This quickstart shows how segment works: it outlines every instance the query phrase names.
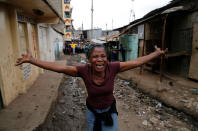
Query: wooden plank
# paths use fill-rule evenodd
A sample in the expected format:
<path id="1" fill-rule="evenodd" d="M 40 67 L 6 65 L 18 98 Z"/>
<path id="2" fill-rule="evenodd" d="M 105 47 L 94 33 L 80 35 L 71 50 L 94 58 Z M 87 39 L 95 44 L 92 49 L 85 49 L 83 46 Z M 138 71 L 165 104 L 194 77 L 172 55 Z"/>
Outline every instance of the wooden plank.
<path id="1" fill-rule="evenodd" d="M 178 52 L 177 52 L 165 54 L 165 58 L 173 57 L 182 56 L 188 56 L 189 54 L 185 51 L 180 51 Z"/>
<path id="2" fill-rule="evenodd" d="M 165 36 L 166 30 L 165 32 L 166 28 L 166 22 L 168 14 L 166 14 L 164 18 L 163 30 L 162 35 L 162 50 L 164 50 L 165 45 L 164 44 L 165 40 Z M 162 68 L 164 59 L 164 55 L 161 55 L 160 68 L 160 82 L 162 82 L 162 75 L 163 73 Z"/>
<path id="3" fill-rule="evenodd" d="M 198 23 L 195 23 L 193 27 L 193 35 L 192 50 L 192 54 L 190 64 L 189 72 L 189 76 L 190 78 L 198 80 L 198 36 L 197 38 L 198 34 Z"/>
<path id="4" fill-rule="evenodd" d="M 145 40 L 150 40 L 150 27 L 148 23 L 146 23 L 145 26 Z"/>
<path id="5" fill-rule="evenodd" d="M 138 53 L 139 57 L 143 56 L 143 50 L 144 40 L 139 40 L 139 49 Z"/>

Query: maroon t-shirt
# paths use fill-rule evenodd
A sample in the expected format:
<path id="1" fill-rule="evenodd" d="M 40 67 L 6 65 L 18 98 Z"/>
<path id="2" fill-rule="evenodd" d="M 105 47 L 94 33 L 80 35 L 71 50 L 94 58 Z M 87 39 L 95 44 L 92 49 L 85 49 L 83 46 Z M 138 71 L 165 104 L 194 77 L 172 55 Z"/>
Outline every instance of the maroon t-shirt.
<path id="1" fill-rule="evenodd" d="M 89 64 L 78 66 L 77 67 L 78 72 L 78 76 L 83 78 L 84 82 L 85 83 L 88 94 L 87 101 L 92 108 L 101 109 L 107 108 L 109 106 L 113 103 L 114 99 L 113 93 L 114 87 L 114 79 L 117 73 L 119 72 L 120 68 L 120 62 L 109 62 L 105 71 L 105 78 L 104 82 L 100 85 L 96 85 L 93 80 L 92 78 L 91 69 L 91 65 Z"/>

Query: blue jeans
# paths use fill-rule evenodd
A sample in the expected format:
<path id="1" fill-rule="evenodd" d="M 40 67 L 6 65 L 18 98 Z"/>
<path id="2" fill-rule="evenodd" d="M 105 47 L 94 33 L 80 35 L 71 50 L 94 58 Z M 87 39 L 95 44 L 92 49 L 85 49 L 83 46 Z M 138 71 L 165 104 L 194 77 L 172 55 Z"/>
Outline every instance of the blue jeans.
<path id="1" fill-rule="evenodd" d="M 117 113 L 113 113 L 111 114 L 113 121 L 113 126 L 106 126 L 104 125 L 104 121 L 102 121 L 102 131 L 118 131 L 118 122 Z M 87 108 L 86 113 L 87 130 L 88 131 L 93 131 L 94 124 L 95 118 L 94 114 Z M 110 108 L 109 106 L 108 108 L 100 110 L 101 109 L 95 109 L 96 112 L 99 113 L 107 112 Z"/>
<path id="2" fill-rule="evenodd" d="M 74 55 L 75 53 L 75 48 L 72 48 L 72 51 Z"/>

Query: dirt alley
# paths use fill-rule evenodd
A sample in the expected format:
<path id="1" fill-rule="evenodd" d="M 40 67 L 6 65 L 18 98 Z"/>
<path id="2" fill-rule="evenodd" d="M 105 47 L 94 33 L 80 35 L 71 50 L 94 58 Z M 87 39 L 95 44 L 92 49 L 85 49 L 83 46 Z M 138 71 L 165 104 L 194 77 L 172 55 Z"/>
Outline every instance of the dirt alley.
<path id="1" fill-rule="evenodd" d="M 119 125 L 119 131 L 127 131 L 125 130 L 133 131 L 198 131 L 198 125 L 196 125 L 198 122 L 187 115 L 183 113 L 171 108 L 166 106 L 158 100 L 154 99 L 149 96 L 144 94 L 136 88 L 136 84 L 120 79 L 118 76 L 115 81 L 115 85 L 114 94 L 116 98 L 117 102 L 117 108 L 119 113 L 118 117 Z M 53 105 L 49 114 L 45 122 L 34 131 L 86 131 L 86 117 L 85 119 L 86 107 L 85 103 L 86 97 L 86 90 L 83 82 L 81 78 L 77 78 L 68 76 L 65 75 L 59 88 L 59 93 L 58 98 Z M 71 57 L 67 61 L 68 65 L 84 64 L 86 60 L 82 55 L 69 56 Z"/>

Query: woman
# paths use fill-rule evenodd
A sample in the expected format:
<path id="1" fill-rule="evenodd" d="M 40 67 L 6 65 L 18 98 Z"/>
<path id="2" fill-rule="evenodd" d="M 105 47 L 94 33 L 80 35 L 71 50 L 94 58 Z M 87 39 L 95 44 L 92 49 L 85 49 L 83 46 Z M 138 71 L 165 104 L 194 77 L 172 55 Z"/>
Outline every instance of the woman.
<path id="1" fill-rule="evenodd" d="M 28 50 L 26 55 L 22 55 L 22 58 L 17 59 L 16 65 L 19 65 L 23 63 L 30 63 L 32 64 L 48 70 L 54 71 L 59 73 L 63 73 L 71 76 L 82 77 L 85 83 L 88 94 L 87 101 L 86 99 L 87 106 L 87 110 L 86 114 L 87 118 L 87 131 L 94 131 L 98 130 L 107 131 L 118 131 L 118 125 L 116 105 L 115 99 L 113 95 L 114 83 L 114 78 L 118 72 L 126 71 L 133 68 L 137 67 L 167 52 L 167 48 L 165 51 L 161 50 L 155 46 L 155 52 L 143 57 L 138 58 L 134 60 L 125 62 L 108 62 L 106 53 L 105 48 L 101 45 L 93 45 L 90 49 L 88 55 L 88 59 L 91 64 L 87 64 L 79 66 L 62 66 L 54 62 L 47 62 L 38 60 L 33 58 L 30 52 Z"/>

